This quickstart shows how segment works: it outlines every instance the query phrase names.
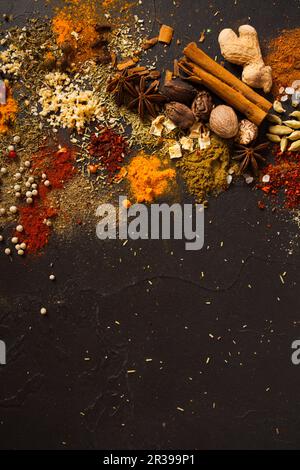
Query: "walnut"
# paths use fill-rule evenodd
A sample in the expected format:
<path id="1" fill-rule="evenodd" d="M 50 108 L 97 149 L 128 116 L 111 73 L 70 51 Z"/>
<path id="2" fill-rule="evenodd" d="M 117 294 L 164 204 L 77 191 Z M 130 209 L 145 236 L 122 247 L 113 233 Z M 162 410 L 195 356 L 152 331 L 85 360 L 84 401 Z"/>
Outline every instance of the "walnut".
<path id="1" fill-rule="evenodd" d="M 240 122 L 239 126 L 239 130 L 235 140 L 241 145 L 247 145 L 254 141 L 257 138 L 258 134 L 258 127 L 253 123 L 246 119 L 245 119 Z"/>

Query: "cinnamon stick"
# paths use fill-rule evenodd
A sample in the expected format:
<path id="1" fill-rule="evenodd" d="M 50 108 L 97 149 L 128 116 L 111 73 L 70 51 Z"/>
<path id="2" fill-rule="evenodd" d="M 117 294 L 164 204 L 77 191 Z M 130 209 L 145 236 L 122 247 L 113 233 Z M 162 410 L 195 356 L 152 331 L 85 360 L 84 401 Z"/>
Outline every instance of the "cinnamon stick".
<path id="1" fill-rule="evenodd" d="M 173 28 L 167 25 L 162 25 L 159 34 L 158 41 L 168 45 L 171 43 L 173 36 L 174 32 Z"/>
<path id="2" fill-rule="evenodd" d="M 209 73 L 186 59 L 182 59 L 179 63 L 180 68 L 189 75 L 191 75 L 190 79 L 195 82 L 202 84 L 217 95 L 231 106 L 245 115 L 252 122 L 259 126 L 265 118 L 268 113 L 252 102 L 241 93 L 210 73 Z"/>
<path id="3" fill-rule="evenodd" d="M 184 55 L 194 63 L 199 66 L 207 72 L 218 78 L 232 88 L 241 93 L 251 102 L 252 102 L 268 113 L 273 104 L 266 99 L 257 93 L 247 85 L 240 80 L 230 72 L 216 62 L 205 53 L 201 49 L 197 47 L 196 43 L 190 43 L 184 50 Z"/>

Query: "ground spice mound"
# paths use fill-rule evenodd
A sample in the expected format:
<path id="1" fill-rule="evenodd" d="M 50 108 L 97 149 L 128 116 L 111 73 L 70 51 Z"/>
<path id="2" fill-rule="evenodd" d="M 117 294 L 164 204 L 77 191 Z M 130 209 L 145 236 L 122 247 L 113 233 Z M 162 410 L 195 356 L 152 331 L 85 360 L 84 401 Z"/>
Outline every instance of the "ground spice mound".
<path id="1" fill-rule="evenodd" d="M 19 238 L 21 242 L 25 242 L 27 246 L 26 250 L 30 255 L 39 252 L 48 242 L 51 231 L 51 226 L 47 225 L 50 219 L 56 216 L 57 213 L 55 209 L 51 207 L 45 207 L 42 203 L 38 203 L 31 207 L 22 207 L 20 210 L 20 223 L 23 227 L 25 233 L 20 234 L 16 234 Z"/>
<path id="2" fill-rule="evenodd" d="M 73 1 L 58 10 L 52 21 L 52 29 L 56 36 L 57 45 L 61 46 L 66 43 L 71 44 L 76 51 L 76 59 L 82 62 L 92 58 L 96 55 L 96 50 L 93 46 L 99 37 L 95 27 L 101 20 L 97 7 L 97 2 L 94 0 L 88 0 L 74 1 Z M 101 22 L 106 23 L 104 15 Z"/>
<path id="3" fill-rule="evenodd" d="M 18 111 L 18 107 L 17 103 L 14 99 L 12 93 L 12 92 L 9 86 L 6 86 L 6 103 L 4 104 L 0 104 L 0 134 L 4 134 L 7 133 L 10 127 L 14 122 L 16 118 L 16 114 Z"/>
<path id="4" fill-rule="evenodd" d="M 217 195 L 226 189 L 227 189 L 228 185 L 227 179 L 230 165 L 230 151 L 227 143 L 215 137 L 212 137 L 212 142 L 210 147 L 204 150 L 198 150 L 182 158 L 178 161 L 177 166 L 180 170 L 189 191 L 195 198 L 196 202 L 203 203 L 208 195 Z"/>
<path id="5" fill-rule="evenodd" d="M 133 196 L 138 203 L 145 202 L 151 203 L 156 198 L 166 193 L 170 187 L 170 182 L 175 179 L 176 174 L 175 170 L 170 168 L 165 168 L 166 162 L 161 160 L 156 156 L 149 156 L 141 152 L 133 158 L 129 165 L 126 167 L 127 179 L 130 184 L 130 189 Z"/>
<path id="6" fill-rule="evenodd" d="M 52 191 L 63 189 L 67 181 L 71 180 L 76 174 L 78 170 L 74 166 L 75 158 L 75 154 L 72 149 L 64 147 L 57 150 L 45 147 L 33 157 L 32 164 L 33 174 L 41 180 L 38 186 L 38 198 L 34 200 L 33 204 L 29 206 L 19 208 L 19 224 L 23 226 L 23 232 L 20 234 L 15 234 L 21 242 L 25 242 L 27 246 L 26 249 L 29 254 L 37 253 L 48 243 L 51 232 L 52 223 L 50 219 L 56 217 L 59 213 L 59 207 L 55 208 L 50 197 Z M 44 186 L 45 177 L 50 182 L 50 186 Z"/>
<path id="7" fill-rule="evenodd" d="M 76 174 L 77 170 L 74 165 L 75 161 L 75 154 L 72 150 L 65 147 L 63 147 L 56 151 L 50 150 L 46 148 L 42 150 L 36 155 L 34 155 L 32 167 L 33 171 L 38 174 L 44 173 L 51 184 L 50 189 L 59 189 L 63 188 L 65 183 L 72 178 Z M 39 187 L 40 198 L 46 195 L 49 189 L 41 183 Z"/>
<path id="8" fill-rule="evenodd" d="M 262 191 L 266 194 L 276 197 L 277 195 L 282 194 L 284 199 L 284 207 L 291 209 L 295 209 L 300 207 L 300 152 L 297 153 L 293 152 L 286 152 L 284 153 L 278 152 L 274 164 L 267 166 L 264 170 L 265 175 L 270 175 L 270 182 L 261 186 Z"/>
<path id="9" fill-rule="evenodd" d="M 272 67 L 272 72 L 274 84 L 274 92 L 277 94 L 280 87 L 286 87 L 291 86 L 293 82 L 300 79 L 300 50 L 299 46 L 300 42 L 300 28 L 283 31 L 281 35 L 273 39 L 270 43 L 270 52 L 265 59 L 266 63 Z"/>
<path id="10" fill-rule="evenodd" d="M 91 136 L 91 141 L 89 147 L 89 152 L 92 157 L 94 157 L 96 163 L 100 162 L 103 167 L 107 170 L 110 178 L 112 178 L 117 171 L 121 168 L 121 164 L 126 156 L 128 150 L 128 146 L 126 141 L 122 135 L 118 134 L 110 128 L 102 128 L 97 132 Z"/>

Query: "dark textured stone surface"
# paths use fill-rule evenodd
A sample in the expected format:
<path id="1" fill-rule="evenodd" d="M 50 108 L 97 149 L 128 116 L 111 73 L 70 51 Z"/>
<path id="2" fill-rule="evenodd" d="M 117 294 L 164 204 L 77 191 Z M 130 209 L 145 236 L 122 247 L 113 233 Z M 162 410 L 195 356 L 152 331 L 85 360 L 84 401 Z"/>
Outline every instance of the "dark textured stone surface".
<path id="1" fill-rule="evenodd" d="M 291 342 L 299 336 L 299 249 L 296 242 L 292 256 L 287 252 L 298 231 L 287 214 L 275 215 L 269 209 L 258 211 L 257 202 L 262 196 L 240 182 L 219 198 L 211 201 L 206 215 L 205 248 L 199 253 L 187 253 L 182 242 L 129 242 L 124 248 L 120 242 L 102 242 L 80 230 L 71 242 L 65 243 L 52 239 L 45 255 L 36 259 L 10 261 L 4 254 L 0 255 L 0 337 L 6 341 L 8 348 L 7 366 L 0 366 L 0 449 L 144 449 L 299 448 L 300 404 L 300 368 L 291 365 Z M 182 44 L 197 39 L 203 28 L 212 28 L 203 46 L 214 56 L 218 52 L 217 35 L 222 26 L 237 27 L 250 19 L 266 43 L 280 28 L 297 26 L 299 17 L 298 1 L 187 1 L 143 1 L 156 32 L 156 19 L 174 25 Z M 45 13 L 44 2 L 24 1 L 7 2 L 0 0 L 0 12 L 15 13 L 20 24 L 34 8 Z M 181 51 L 174 41 L 163 63 L 166 68 Z M 48 307 L 49 315 L 43 318 L 38 311 L 43 304 Z M 53 270 L 58 282 L 50 283 L 48 277 Z M 278 276 L 286 271 L 285 285 Z M 136 374 L 126 373 L 135 368 Z"/>

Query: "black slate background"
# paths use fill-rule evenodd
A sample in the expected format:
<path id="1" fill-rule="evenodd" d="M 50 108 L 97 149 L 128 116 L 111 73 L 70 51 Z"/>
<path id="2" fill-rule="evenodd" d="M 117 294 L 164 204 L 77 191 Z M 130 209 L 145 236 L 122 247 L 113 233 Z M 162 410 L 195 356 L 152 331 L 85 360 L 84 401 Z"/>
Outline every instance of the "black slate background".
<path id="1" fill-rule="evenodd" d="M 300 337 L 298 229 L 287 212 L 272 213 L 270 207 L 261 212 L 256 205 L 262 194 L 239 182 L 217 199 L 211 200 L 206 215 L 205 246 L 201 252 L 185 252 L 183 242 L 129 242 L 124 248 L 121 242 L 101 242 L 81 228 L 69 242 L 52 238 L 44 257 L 10 260 L 4 254 L 0 254 L 0 338 L 6 341 L 8 348 L 7 366 L 0 366 L 0 449 L 189 449 L 260 448 L 269 449 L 298 448 L 300 441 L 300 368 L 291 364 L 291 342 Z M 144 10 L 151 22 L 146 28 L 157 32 L 157 20 L 172 24 L 183 44 L 197 39 L 203 28 L 212 29 L 203 46 L 213 55 L 218 54 L 217 35 L 222 27 L 237 27 L 248 20 L 256 27 L 265 44 L 282 28 L 299 26 L 299 0 L 282 1 L 232 0 L 207 2 L 202 0 L 145 1 L 137 9 L 141 17 Z M 19 23 L 36 8 L 43 14 L 51 8 L 33 0 L 8 2 L 0 0 L 0 11 L 16 15 Z M 158 46 L 161 66 L 166 66 L 181 53 L 174 40 L 168 55 Z M 43 318 L 38 312 L 44 304 L 50 314 Z M 54 271 L 58 282 L 51 283 L 48 277 Z M 287 271 L 284 286 L 278 276 Z M 135 375 L 126 373 L 135 368 Z"/>

